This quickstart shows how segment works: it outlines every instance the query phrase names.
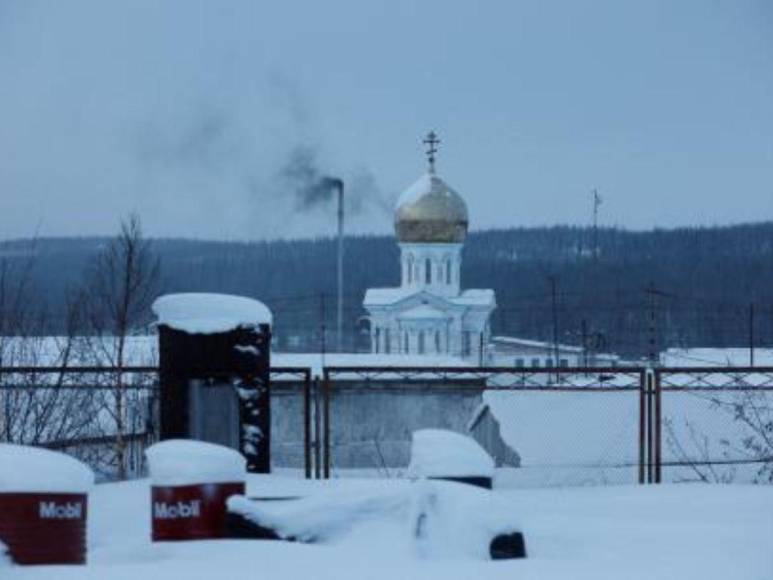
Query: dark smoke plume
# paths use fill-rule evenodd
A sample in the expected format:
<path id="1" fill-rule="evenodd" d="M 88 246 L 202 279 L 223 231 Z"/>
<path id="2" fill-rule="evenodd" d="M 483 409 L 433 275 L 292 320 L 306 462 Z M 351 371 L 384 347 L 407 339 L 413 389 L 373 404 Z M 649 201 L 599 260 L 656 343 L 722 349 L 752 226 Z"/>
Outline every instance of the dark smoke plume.
<path id="1" fill-rule="evenodd" d="M 323 204 L 332 198 L 337 188 L 342 186 L 342 179 L 328 176 L 322 173 L 318 168 L 315 151 L 307 147 L 300 147 L 293 150 L 287 163 L 281 173 L 281 177 L 288 182 L 293 189 L 296 203 L 299 209 L 311 209 Z"/>
<path id="2" fill-rule="evenodd" d="M 329 176 L 319 168 L 316 151 L 309 146 L 299 146 L 292 150 L 280 174 L 283 183 L 292 190 L 297 209 L 305 211 L 326 205 L 343 183 L 339 178 Z M 353 216 L 367 212 L 370 207 L 387 216 L 391 216 L 391 204 L 387 202 L 381 194 L 373 174 L 366 170 L 361 169 L 352 173 L 347 180 L 345 202 L 348 214 Z"/>

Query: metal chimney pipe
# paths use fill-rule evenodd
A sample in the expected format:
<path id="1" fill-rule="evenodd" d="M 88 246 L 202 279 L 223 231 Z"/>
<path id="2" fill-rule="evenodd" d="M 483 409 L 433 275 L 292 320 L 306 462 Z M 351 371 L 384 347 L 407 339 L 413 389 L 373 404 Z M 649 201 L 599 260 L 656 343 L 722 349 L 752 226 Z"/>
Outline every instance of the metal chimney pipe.
<path id="1" fill-rule="evenodd" d="M 337 352 L 342 352 L 343 316 L 343 263 L 344 241 L 344 184 L 342 180 L 338 179 L 334 182 L 338 192 L 338 207 L 337 214 L 338 218 L 337 263 L 337 295 L 336 348 Z"/>

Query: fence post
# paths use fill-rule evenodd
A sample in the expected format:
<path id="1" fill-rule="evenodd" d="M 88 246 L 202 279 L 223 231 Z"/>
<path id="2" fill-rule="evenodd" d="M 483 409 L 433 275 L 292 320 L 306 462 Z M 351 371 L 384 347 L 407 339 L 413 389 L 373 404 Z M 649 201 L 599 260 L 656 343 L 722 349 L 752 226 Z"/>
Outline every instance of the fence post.
<path id="1" fill-rule="evenodd" d="M 330 414 L 330 377 L 328 368 L 323 370 L 323 383 L 322 387 L 323 395 L 323 444 L 324 448 L 323 457 L 323 475 L 324 479 L 330 479 Z"/>
<path id="2" fill-rule="evenodd" d="M 647 475 L 646 482 L 650 484 L 654 482 L 654 428 L 654 414 L 653 409 L 654 405 L 653 396 L 654 389 L 653 384 L 653 371 L 652 367 L 647 367 L 646 372 L 646 389 L 647 393 L 646 416 L 647 434 L 646 438 L 647 456 Z"/>
<path id="3" fill-rule="evenodd" d="M 313 448 L 314 478 L 318 480 L 321 479 L 321 454 L 320 435 L 321 431 L 320 414 L 320 392 L 319 377 L 317 374 L 313 380 L 313 389 L 312 393 L 313 399 L 313 440 L 312 444 Z"/>
<path id="4" fill-rule="evenodd" d="M 661 469 L 662 465 L 661 456 L 661 440 L 662 406 L 661 373 L 659 368 L 654 371 L 654 398 L 655 412 L 653 417 L 655 432 L 654 452 L 655 474 L 655 483 L 661 483 Z"/>
<path id="5" fill-rule="evenodd" d="M 306 479 L 311 479 L 312 472 L 311 463 L 311 398 L 310 371 L 306 371 L 304 374 L 303 399 L 304 441 L 304 470 Z"/>
<path id="6" fill-rule="evenodd" d="M 646 393 L 647 378 L 646 371 L 642 370 L 640 373 L 639 400 L 639 484 L 645 484 L 646 442 L 646 402 L 647 398 Z"/>

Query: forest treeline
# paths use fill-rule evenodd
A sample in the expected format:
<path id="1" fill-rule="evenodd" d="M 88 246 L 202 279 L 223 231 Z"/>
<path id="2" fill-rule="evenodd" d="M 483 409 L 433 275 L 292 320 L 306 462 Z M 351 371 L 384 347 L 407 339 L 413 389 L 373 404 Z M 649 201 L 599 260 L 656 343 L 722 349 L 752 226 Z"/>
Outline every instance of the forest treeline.
<path id="1" fill-rule="evenodd" d="M 557 335 L 560 342 L 633 356 L 646 356 L 651 350 L 679 346 L 773 346 L 773 221 L 759 224 L 643 231 L 603 228 L 595 234 L 588 228 L 574 227 L 519 228 L 471 232 L 463 253 L 462 284 L 464 288 L 494 288 L 498 305 L 492 320 L 492 333 L 549 341 Z M 328 345 L 334 344 L 336 240 L 318 239 L 235 242 L 164 239 L 152 240 L 152 247 L 161 264 L 161 292 L 201 291 L 235 293 L 264 300 L 275 313 L 275 343 L 283 350 L 316 350 L 321 346 L 323 321 Z M 107 238 L 41 238 L 0 242 L 0 263 L 28 263 L 36 282 L 30 300 L 47 304 L 46 332 L 54 333 L 63 331 L 68 295 Z M 345 346 L 361 350 L 368 344 L 361 303 L 366 288 L 399 285 L 398 248 L 392 236 L 347 237 L 345 247 Z"/>

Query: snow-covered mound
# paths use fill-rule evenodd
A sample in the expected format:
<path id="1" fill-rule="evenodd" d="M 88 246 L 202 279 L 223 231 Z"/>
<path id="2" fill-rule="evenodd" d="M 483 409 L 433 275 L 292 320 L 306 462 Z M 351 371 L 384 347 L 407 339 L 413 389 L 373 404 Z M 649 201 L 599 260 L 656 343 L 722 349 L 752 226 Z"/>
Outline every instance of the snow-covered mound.
<path id="1" fill-rule="evenodd" d="M 161 296 L 152 304 L 152 310 L 157 317 L 159 325 L 163 325 L 192 334 L 210 334 L 226 332 L 242 327 L 253 327 L 259 324 L 272 324 L 272 314 L 268 307 L 259 301 L 250 298 L 232 295 L 208 293 L 179 293 Z"/>
<path id="2" fill-rule="evenodd" d="M 495 462 L 474 439 L 452 431 L 437 429 L 422 429 L 414 432 L 412 437 L 411 458 L 408 473 L 414 477 L 494 477 Z"/>
<path id="3" fill-rule="evenodd" d="M 176 486 L 214 483 L 243 482 L 246 475 L 246 460 L 240 453 L 227 447 L 200 441 L 175 439 L 154 444 L 145 451 L 148 462 L 151 479 L 154 485 L 167 486 Z"/>
<path id="4" fill-rule="evenodd" d="M 0 570 L 4 567 L 8 567 L 11 565 L 11 561 L 8 555 L 8 550 L 1 540 L 0 543 Z"/>
<path id="5" fill-rule="evenodd" d="M 259 502 L 251 501 L 242 496 L 234 496 L 228 499 L 228 510 L 238 513 L 257 524 L 274 530 L 280 537 L 307 542 L 332 543 L 338 545 L 372 541 L 376 532 L 380 535 L 387 533 L 399 542 L 388 548 L 423 557 L 443 557 L 489 559 L 489 544 L 496 535 L 520 531 L 510 506 L 493 493 L 473 486 L 451 482 L 421 480 L 391 489 L 341 493 L 330 491 L 298 500 L 282 502 Z"/>
<path id="6" fill-rule="evenodd" d="M 23 492 L 58 493 L 87 493 L 94 483 L 94 473 L 87 465 L 65 454 L 40 448 L 0 443 L 0 493 Z"/>

